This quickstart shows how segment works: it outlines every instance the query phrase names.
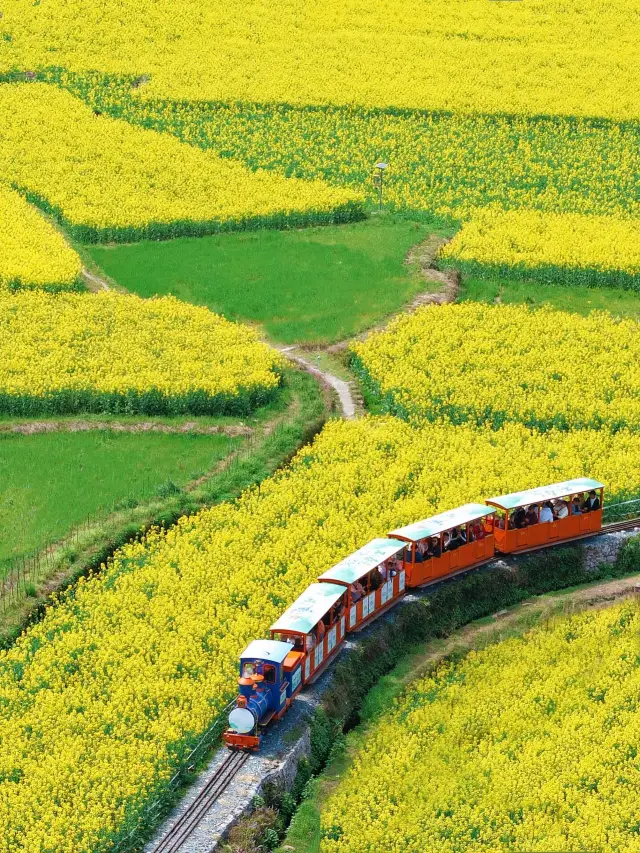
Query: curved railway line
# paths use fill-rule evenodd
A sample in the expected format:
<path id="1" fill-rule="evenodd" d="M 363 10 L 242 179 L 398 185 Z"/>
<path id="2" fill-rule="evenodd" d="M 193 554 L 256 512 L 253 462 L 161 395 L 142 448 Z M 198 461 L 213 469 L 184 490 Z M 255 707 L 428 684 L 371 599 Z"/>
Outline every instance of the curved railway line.
<path id="1" fill-rule="evenodd" d="M 250 756 L 249 752 L 230 751 L 193 802 L 153 849 L 153 853 L 178 853 L 194 832 L 210 808 L 222 794 L 245 764 Z M 600 530 L 576 537 L 574 541 L 579 541 L 603 535 L 640 527 L 640 516 L 632 518 L 604 524 Z M 569 544 L 569 541 L 560 543 L 548 543 L 519 552 L 519 554 L 526 554 L 550 547 Z M 474 569 L 463 569 L 458 576 Z M 493 562 L 496 558 L 485 561 L 488 563 Z M 213 853 L 213 847 L 207 853 Z M 440 582 L 440 578 L 432 583 Z"/>

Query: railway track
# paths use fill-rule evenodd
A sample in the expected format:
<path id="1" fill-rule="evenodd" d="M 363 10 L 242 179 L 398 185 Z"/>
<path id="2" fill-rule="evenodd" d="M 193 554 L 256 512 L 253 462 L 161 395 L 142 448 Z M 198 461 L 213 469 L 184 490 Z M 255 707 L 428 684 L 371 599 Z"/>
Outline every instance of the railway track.
<path id="1" fill-rule="evenodd" d="M 611 533 L 636 527 L 640 527 L 640 517 L 635 517 L 635 518 L 603 525 L 600 531 L 596 534 L 591 535 L 597 535 Z"/>
<path id="2" fill-rule="evenodd" d="M 249 754 L 241 752 L 230 752 L 224 759 L 211 778 L 187 810 L 177 821 L 154 849 L 153 853 L 177 853 L 198 826 L 200 822 L 209 809 L 224 791 L 241 768 L 249 758 Z"/>

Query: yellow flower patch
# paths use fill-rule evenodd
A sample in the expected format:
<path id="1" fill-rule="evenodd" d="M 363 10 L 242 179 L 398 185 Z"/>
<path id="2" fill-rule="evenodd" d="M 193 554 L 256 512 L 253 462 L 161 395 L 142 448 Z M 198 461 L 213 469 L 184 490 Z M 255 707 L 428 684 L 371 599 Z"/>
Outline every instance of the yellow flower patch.
<path id="1" fill-rule="evenodd" d="M 615 435 L 603 432 L 533 434 L 513 423 L 494 433 L 463 426 L 431 425 L 419 431 L 396 419 L 368 417 L 353 423 L 332 421 L 312 445 L 301 450 L 290 466 L 243 495 L 237 503 L 217 506 L 121 549 L 103 573 L 78 584 L 73 596 L 50 608 L 40 623 L 28 629 L 13 648 L 0 654 L 0 718 L 3 724 L 0 757 L 0 853 L 50 849 L 60 853 L 91 853 L 99 838 L 118 836 L 126 812 L 138 813 L 156 784 L 171 775 L 168 748 L 197 734 L 213 720 L 236 691 L 237 657 L 248 641 L 265 635 L 269 626 L 315 577 L 359 546 L 394 527 L 471 500 L 585 474 L 602 479 L 613 493 L 627 494 L 640 484 L 640 436 L 622 432 Z"/>
<path id="2" fill-rule="evenodd" d="M 605 216 L 545 213 L 532 210 L 510 210 L 488 209 L 474 212 L 470 221 L 466 223 L 441 253 L 442 258 L 467 268 L 497 270 L 502 272 L 519 271 L 530 273 L 540 269 L 552 279 L 555 271 L 560 279 L 563 271 L 570 269 L 582 271 L 586 281 L 590 278 L 597 282 L 602 273 L 620 272 L 631 278 L 640 274 L 640 219 L 618 219 Z"/>
<path id="3" fill-rule="evenodd" d="M 427 307 L 393 322 L 384 332 L 373 334 L 364 342 L 351 345 L 365 380 L 383 397 L 388 408 L 402 416 L 419 419 L 449 418 L 455 423 L 467 420 L 497 426 L 508 420 L 539 428 L 583 429 L 600 427 L 640 429 L 640 327 L 635 320 L 616 320 L 605 312 L 594 312 L 587 317 L 546 308 L 534 310 L 521 306 L 464 303 Z"/>
<path id="4" fill-rule="evenodd" d="M 239 101 L 309 104 L 341 104 L 484 113 L 558 114 L 632 119 L 640 116 L 640 94 L 637 53 L 640 30 L 634 0 L 576 0 L 569 6 L 561 0 L 508 5 L 464 0 L 385 0 L 374 5 L 363 0 L 333 0 L 320 4 L 307 0 L 284 0 L 275 8 L 264 0 L 183 0 L 178 7 L 168 0 L 127 0 L 107 8 L 96 0 L 51 0 L 36 4 L 5 0 L 0 35 L 5 34 L 0 70 L 35 69 L 54 65 L 76 71 L 99 70 L 117 74 L 148 75 L 148 82 L 139 88 L 144 95 L 175 100 Z"/>
<path id="5" fill-rule="evenodd" d="M 282 363 L 280 355 L 257 339 L 257 334 L 245 326 L 234 324 L 207 310 L 169 297 L 148 300 L 112 292 L 96 294 L 49 294 L 38 291 L 0 292 L 0 409 L 11 413 L 99 411 L 143 412 L 150 414 L 190 412 L 198 414 L 226 411 L 242 413 L 268 398 L 279 385 L 279 369 Z"/>
<path id="6" fill-rule="evenodd" d="M 81 263 L 77 254 L 66 242 L 59 232 L 33 207 L 26 202 L 19 194 L 8 187 L 0 185 L 0 287 L 36 287 L 54 290 L 72 288 L 77 284 L 81 271 Z"/>
<path id="7" fill-rule="evenodd" d="M 640 716 L 640 659 L 638 655 L 640 604 L 634 600 L 608 609 L 557 619 L 524 635 L 469 653 L 459 665 L 443 664 L 411 686 L 390 711 L 372 726 L 343 780 L 328 800 L 322 814 L 322 853 L 424 853 L 451 853 L 507 850 L 548 851 L 602 850 L 611 853 L 634 853 L 638 848 L 638 811 Z"/>
<path id="8" fill-rule="evenodd" d="M 205 233 L 221 229 L 265 225 L 281 225 L 349 218 L 359 214 L 359 195 L 348 189 L 330 188 L 325 182 L 290 179 L 261 170 L 254 172 L 239 163 L 189 146 L 168 135 L 132 126 L 126 122 L 98 115 L 73 95 L 45 83 L 0 85 L 0 178 L 39 199 L 43 205 L 62 219 L 80 240 L 112 239 L 118 240 Z"/>

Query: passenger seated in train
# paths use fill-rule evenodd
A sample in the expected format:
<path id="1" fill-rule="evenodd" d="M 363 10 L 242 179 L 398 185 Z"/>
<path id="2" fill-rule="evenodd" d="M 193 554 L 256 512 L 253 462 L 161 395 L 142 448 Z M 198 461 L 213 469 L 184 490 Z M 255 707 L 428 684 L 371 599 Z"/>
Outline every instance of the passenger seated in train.
<path id="1" fill-rule="evenodd" d="M 446 546 L 445 545 L 445 550 L 452 551 L 457 549 L 463 545 L 466 544 L 466 540 L 458 528 L 453 528 L 450 538 Z"/>
<path id="2" fill-rule="evenodd" d="M 365 590 L 361 583 L 357 580 L 352 583 L 350 588 L 351 594 L 351 600 L 352 604 L 357 603 L 365 594 Z"/>
<path id="3" fill-rule="evenodd" d="M 331 613 L 331 620 L 330 625 L 338 622 L 344 613 L 345 607 L 343 597 L 333 606 Z"/>
<path id="4" fill-rule="evenodd" d="M 505 517 L 502 512 L 498 512 L 493 523 L 495 528 L 501 529 L 505 529 Z"/>
<path id="5" fill-rule="evenodd" d="M 470 523 L 469 526 L 468 538 L 468 542 L 472 542 L 476 541 L 478 537 L 479 529 L 477 523 L 475 524 Z"/>
<path id="6" fill-rule="evenodd" d="M 378 568 L 376 568 L 372 571 L 371 575 L 370 588 L 372 592 L 376 590 L 383 584 L 383 579 L 381 574 Z"/>
<path id="7" fill-rule="evenodd" d="M 509 521 L 509 526 L 519 529 L 525 528 L 527 525 L 526 512 L 524 507 L 518 507 L 511 515 Z"/>
<path id="8" fill-rule="evenodd" d="M 538 515 L 538 509 L 537 505 L 531 504 L 526 513 L 526 525 L 530 526 L 538 524 L 539 520 Z"/>
<path id="9" fill-rule="evenodd" d="M 426 553 L 426 547 L 424 542 L 420 542 L 416 545 L 415 552 L 415 562 L 418 563 L 422 562 L 426 559 L 428 559 L 428 555 Z"/>
<path id="10" fill-rule="evenodd" d="M 580 499 L 578 495 L 573 497 L 571 507 L 571 515 L 582 514 L 581 503 Z"/>
<path id="11" fill-rule="evenodd" d="M 555 503 L 553 510 L 555 518 L 559 520 L 568 517 L 569 513 L 569 507 L 567 501 L 563 499 L 558 499 Z"/>
<path id="12" fill-rule="evenodd" d="M 427 548 L 427 556 L 430 558 L 438 558 L 441 556 L 441 552 L 440 541 L 438 537 L 431 537 L 428 543 Z"/>
<path id="13" fill-rule="evenodd" d="M 588 498 L 584 503 L 582 507 L 582 512 L 587 512 L 596 511 L 600 509 L 600 500 L 595 491 L 596 490 L 591 490 L 588 494 Z"/>
<path id="14" fill-rule="evenodd" d="M 395 569 L 396 563 L 395 558 L 389 558 L 382 563 L 378 568 L 382 577 L 383 583 L 386 582 L 397 574 L 396 567 Z"/>
<path id="15" fill-rule="evenodd" d="M 553 507 L 550 501 L 546 501 L 542 506 L 540 514 L 540 523 L 552 522 L 554 518 L 553 511 Z"/>
<path id="16" fill-rule="evenodd" d="M 320 645 L 324 638 L 326 630 L 324 622 L 324 618 L 318 622 L 316 632 L 316 636 L 317 644 Z"/>

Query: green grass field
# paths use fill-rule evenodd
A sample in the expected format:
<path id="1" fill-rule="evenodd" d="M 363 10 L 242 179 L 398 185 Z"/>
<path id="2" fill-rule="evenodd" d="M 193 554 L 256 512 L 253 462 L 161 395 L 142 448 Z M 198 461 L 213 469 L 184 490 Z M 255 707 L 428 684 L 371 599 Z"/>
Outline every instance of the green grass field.
<path id="1" fill-rule="evenodd" d="M 260 324 L 271 339 L 285 343 L 301 342 L 326 343 L 350 337 L 396 310 L 426 286 L 418 270 L 408 268 L 404 261 L 409 250 L 435 229 L 426 224 L 386 214 L 361 223 L 286 231 L 260 231 L 114 246 L 89 246 L 85 248 L 99 268 L 118 284 L 144 297 L 171 294 L 186 301 L 205 306 L 230 318 Z"/>
<path id="2" fill-rule="evenodd" d="M 617 316 L 640 317 L 640 294 L 632 291 L 610 288 L 590 288 L 577 285 L 546 285 L 534 280 L 518 279 L 484 279 L 464 276 L 459 299 L 493 303 L 498 297 L 501 302 L 506 304 L 525 303 L 535 305 L 547 303 L 558 309 L 585 315 L 594 310 L 606 310 Z"/>
<path id="3" fill-rule="evenodd" d="M 72 526 L 82 523 L 90 515 L 105 514 L 119 503 L 140 501 L 170 487 L 170 483 L 180 486 L 212 468 L 241 440 L 223 435 L 196 435 L 182 434 L 88 432 L 33 435 L 0 435 L 0 573 L 4 573 L 13 559 L 41 548 L 52 539 L 64 536 Z"/>

